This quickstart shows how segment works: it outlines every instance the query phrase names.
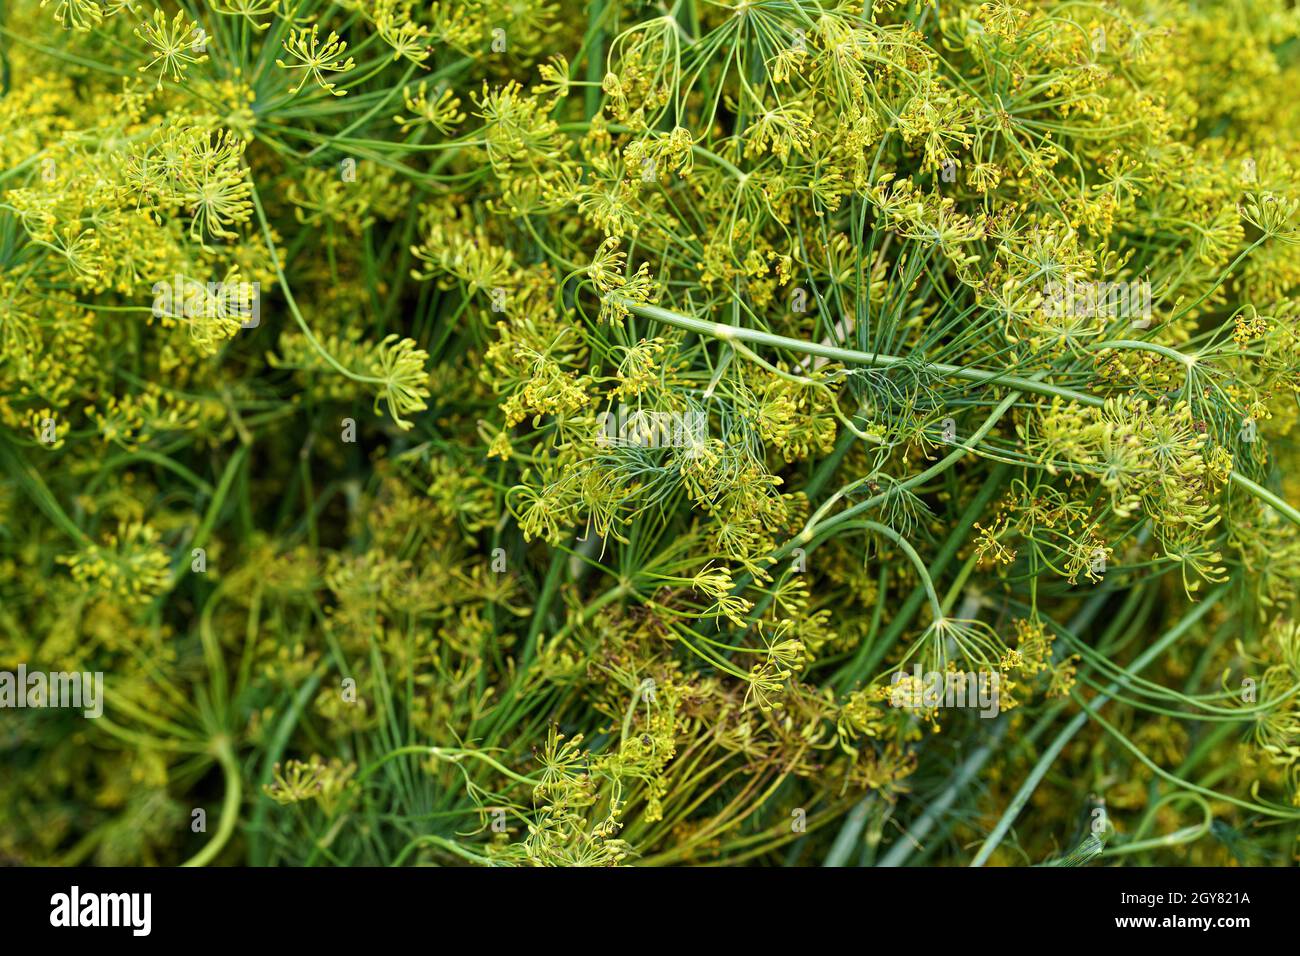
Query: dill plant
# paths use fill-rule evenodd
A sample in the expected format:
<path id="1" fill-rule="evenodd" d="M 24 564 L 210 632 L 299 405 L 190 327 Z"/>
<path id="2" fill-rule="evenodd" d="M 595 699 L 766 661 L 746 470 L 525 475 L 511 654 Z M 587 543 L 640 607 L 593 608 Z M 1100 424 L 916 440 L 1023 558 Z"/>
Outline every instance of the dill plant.
<path id="1" fill-rule="evenodd" d="M 1295 859 L 1300 779 L 1300 518 L 1295 446 L 1300 219 L 1297 12 L 1279 0 L 1167 3 L 774 0 L 554 3 L 543 0 L 213 0 L 207 3 L 4 0 L 0 30 L 0 664 L 105 671 L 107 711 L 90 725 L 62 713 L 3 713 L 0 855 L 21 862 L 448 865 L 1283 863 Z M 1000 716 L 891 706 L 894 676 L 918 661 L 929 671 L 997 673 Z M 158 313 L 150 289 L 175 278 L 257 284 L 266 300 L 255 328 L 208 304 Z M 662 442 L 602 430 L 602 415 L 705 423 Z M 1141 287 L 1150 315 L 1100 307 L 1096 288 Z"/>

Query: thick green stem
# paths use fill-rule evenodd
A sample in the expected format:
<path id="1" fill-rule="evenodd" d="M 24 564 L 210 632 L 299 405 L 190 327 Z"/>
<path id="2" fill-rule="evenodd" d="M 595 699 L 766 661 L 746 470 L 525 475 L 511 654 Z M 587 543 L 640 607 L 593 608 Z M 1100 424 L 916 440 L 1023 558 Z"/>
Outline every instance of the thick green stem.
<path id="1" fill-rule="evenodd" d="M 905 364 L 911 361 L 906 357 L 866 352 L 799 340 L 766 332 L 693 318 L 653 305 L 622 300 L 622 304 L 632 312 L 646 318 L 725 341 L 737 340 L 788 350 L 850 364 L 887 368 Z M 998 384 L 1021 391 L 1057 397 L 1095 407 L 1104 406 L 1104 400 L 1082 392 L 999 371 L 955 366 L 942 363 L 926 363 L 927 368 L 946 377 L 983 384 Z"/>
<path id="2" fill-rule="evenodd" d="M 631 312 L 653 320 L 725 341 L 739 340 L 826 358 L 836 361 L 887 368 L 907 363 L 909 358 L 841 348 L 824 344 L 807 342 L 771 333 L 698 319 L 652 305 L 621 300 Z M 1018 391 L 1057 397 L 1092 407 L 1104 407 L 1105 400 L 1094 395 L 999 371 L 955 366 L 942 363 L 927 363 L 926 367 L 946 377 L 983 384 L 998 384 Z M 1300 511 L 1253 481 L 1234 471 L 1230 479 L 1258 499 L 1268 504 L 1294 524 L 1300 527 Z M 1187 357 L 1169 351 L 1181 361 L 1187 363 Z"/>
<path id="3" fill-rule="evenodd" d="M 182 865 L 186 867 L 202 867 L 211 862 L 225 846 L 234 832 L 238 819 L 238 814 L 242 793 L 241 775 L 230 740 L 222 734 L 214 742 L 214 751 L 223 772 L 225 783 L 225 790 L 220 823 L 214 836 L 201 850 Z"/>

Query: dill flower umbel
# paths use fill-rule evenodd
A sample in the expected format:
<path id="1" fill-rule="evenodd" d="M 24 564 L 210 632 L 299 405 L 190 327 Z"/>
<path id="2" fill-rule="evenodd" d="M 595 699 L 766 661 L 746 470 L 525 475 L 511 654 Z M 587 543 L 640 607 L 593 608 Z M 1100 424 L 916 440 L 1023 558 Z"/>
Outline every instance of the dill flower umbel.
<path id="1" fill-rule="evenodd" d="M 545 0 L 202 0 L 177 6 L 98 0 L 6 2 L 0 67 L 0 666 L 106 673 L 105 719 L 90 727 L 8 711 L 0 789 L 0 859 L 27 864 L 607 866 L 1125 863 L 1222 865 L 1300 859 L 1298 717 L 1300 282 L 1300 53 L 1294 9 L 1278 0 L 1136 5 L 1004 0 L 842 5 L 825 0 L 563 4 Z M 910 708 L 892 700 L 946 681 L 964 693 Z M 220 816 L 207 830 L 189 826 L 193 807 Z M 1078 833 L 1101 804 L 1109 823 Z"/>
<path id="2" fill-rule="evenodd" d="M 298 28 L 284 42 L 284 50 L 292 59 L 287 63 L 277 58 L 277 65 L 287 70 L 303 70 L 302 75 L 290 92 L 297 93 L 309 78 L 313 80 L 324 90 L 336 96 L 344 96 L 347 90 L 336 90 L 334 82 L 325 80 L 324 74 L 350 71 L 355 64 L 354 58 L 340 59 L 348 46 L 347 42 L 341 39 L 333 31 L 322 42 L 318 35 L 318 25 L 314 24 L 309 28 Z"/>

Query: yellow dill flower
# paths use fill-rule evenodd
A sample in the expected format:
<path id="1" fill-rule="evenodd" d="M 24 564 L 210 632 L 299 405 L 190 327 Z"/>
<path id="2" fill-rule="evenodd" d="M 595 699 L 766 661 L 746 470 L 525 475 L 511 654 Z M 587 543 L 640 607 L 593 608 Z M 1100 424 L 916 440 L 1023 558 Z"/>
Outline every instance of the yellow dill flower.
<path id="1" fill-rule="evenodd" d="M 393 117 L 403 133 L 422 125 L 427 125 L 445 135 L 450 133 L 453 128 L 465 119 L 465 114 L 459 110 L 460 100 L 449 87 L 441 89 L 431 103 L 426 90 L 427 81 L 421 80 L 413 92 L 409 87 L 402 90 L 406 108 L 412 115 L 408 117 L 400 114 Z"/>
<path id="2" fill-rule="evenodd" d="M 106 535 L 102 546 L 87 542 L 81 551 L 58 558 L 59 562 L 68 566 L 74 580 L 93 589 L 105 592 L 120 600 L 136 604 L 146 604 L 167 589 L 170 582 L 170 557 L 159 545 L 160 535 L 153 527 L 141 521 L 119 522 L 117 530 Z"/>
<path id="3" fill-rule="evenodd" d="M 279 4 L 277 0 L 212 0 L 213 8 L 220 14 L 230 16 L 241 16 L 247 19 L 254 30 L 261 32 L 269 28 L 271 24 L 258 22 L 257 18 L 273 14 Z"/>
<path id="4" fill-rule="evenodd" d="M 135 29 L 135 34 L 144 40 L 152 48 L 153 58 L 146 64 L 138 68 L 140 72 L 149 72 L 157 65 L 159 74 L 156 86 L 161 89 L 165 77 L 170 72 L 173 82 L 179 82 L 191 64 L 198 64 L 208 60 L 208 56 L 204 50 L 205 35 L 194 21 L 188 21 L 184 10 L 178 11 L 169 24 L 165 13 L 161 10 L 155 10 L 152 20 L 147 20 Z"/>
<path id="5" fill-rule="evenodd" d="M 302 76 L 290 92 L 296 94 L 310 77 L 324 90 L 336 96 L 344 96 L 347 90 L 336 90 L 334 83 L 323 78 L 325 73 L 339 73 L 351 70 L 356 63 L 351 56 L 341 59 L 346 52 L 348 44 L 332 31 L 322 44 L 318 34 L 318 25 L 314 24 L 309 28 L 298 28 L 284 41 L 283 49 L 298 62 L 287 63 L 277 57 L 276 64 L 287 70 L 303 70 Z"/>
<path id="6" fill-rule="evenodd" d="M 59 0 L 54 12 L 54 19 L 67 29 L 74 29 L 88 32 L 102 21 L 103 12 L 97 0 Z M 40 6 L 44 8 L 50 0 L 41 0 Z"/>
<path id="7" fill-rule="evenodd" d="M 425 365 L 428 359 L 427 352 L 417 348 L 414 340 L 390 334 L 380 343 L 377 373 L 383 389 L 376 397 L 374 405 L 377 412 L 381 402 L 385 403 L 398 428 L 409 429 L 413 426 L 403 415 L 427 409 L 426 399 L 430 393 L 427 385 L 428 375 Z"/>

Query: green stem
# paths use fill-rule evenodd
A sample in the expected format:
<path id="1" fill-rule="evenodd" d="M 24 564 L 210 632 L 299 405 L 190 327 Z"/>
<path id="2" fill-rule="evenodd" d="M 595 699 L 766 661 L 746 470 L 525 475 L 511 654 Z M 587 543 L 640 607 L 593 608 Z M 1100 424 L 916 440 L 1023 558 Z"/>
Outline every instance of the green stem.
<path id="1" fill-rule="evenodd" d="M 772 333 L 693 318 L 653 305 L 622 300 L 622 304 L 632 312 L 646 318 L 725 341 L 738 340 L 801 353 L 846 363 L 887 368 L 909 363 L 909 358 L 879 353 L 871 353 L 790 338 Z M 1021 391 L 1057 397 L 1094 407 L 1103 407 L 1104 400 L 1086 393 L 999 371 L 963 367 L 940 363 L 926 363 L 927 368 L 944 376 L 977 383 L 995 383 Z"/>
<path id="2" fill-rule="evenodd" d="M 201 850 L 181 865 L 187 867 L 202 867 L 210 863 L 225 846 L 235 829 L 242 792 L 241 776 L 229 738 L 222 734 L 214 742 L 215 754 L 222 769 L 226 787 L 220 823 L 217 831 L 212 838 Z"/>
<path id="3" fill-rule="evenodd" d="M 1090 714 L 1096 716 L 1091 709 L 1086 709 L 1074 717 L 1052 742 L 1037 762 L 996 825 L 982 845 L 971 865 L 982 866 L 997 847 L 1039 784 L 1063 749 L 1088 720 Z M 1130 668 L 1130 673 L 1137 674 L 1180 638 L 1211 609 L 1226 592 L 1227 587 L 1219 587 L 1208 595 L 1202 603 L 1134 660 Z M 1093 700 L 1098 709 L 1108 700 L 1108 695 L 1127 683 L 1121 678 L 1109 684 L 1108 689 Z"/>
<path id="4" fill-rule="evenodd" d="M 761 331 L 698 319 L 652 305 L 621 300 L 630 311 L 649 319 L 724 341 L 739 340 L 826 358 L 836 361 L 888 368 L 909 362 L 908 358 L 877 353 L 870 353 L 800 340 Z M 999 371 L 955 366 L 942 363 L 927 363 L 927 368 L 947 377 L 983 384 L 998 384 L 1021 391 L 1061 398 L 1091 407 L 1104 407 L 1105 399 L 1086 393 Z M 1258 499 L 1267 503 L 1294 524 L 1300 527 L 1300 510 L 1234 470 L 1230 479 Z M 1186 365 L 1188 358 L 1178 353 L 1171 353 Z"/>

